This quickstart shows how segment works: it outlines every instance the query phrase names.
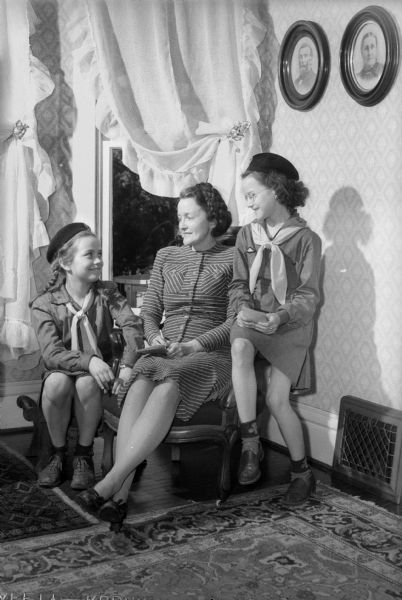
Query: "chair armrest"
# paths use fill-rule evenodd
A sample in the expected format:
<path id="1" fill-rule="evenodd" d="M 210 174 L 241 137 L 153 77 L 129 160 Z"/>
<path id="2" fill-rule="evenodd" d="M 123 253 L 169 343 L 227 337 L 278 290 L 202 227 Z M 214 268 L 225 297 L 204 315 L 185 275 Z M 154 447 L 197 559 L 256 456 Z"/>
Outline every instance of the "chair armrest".
<path id="1" fill-rule="evenodd" d="M 227 394 L 220 399 L 219 404 L 220 408 L 223 410 L 230 410 L 236 407 L 236 402 L 234 393 L 233 388 L 230 388 L 230 389 Z"/>
<path id="2" fill-rule="evenodd" d="M 111 367 L 115 377 L 118 375 L 119 368 L 124 349 L 125 343 L 124 337 L 120 328 L 114 328 L 110 334 L 110 338 L 112 350 L 112 362 Z"/>

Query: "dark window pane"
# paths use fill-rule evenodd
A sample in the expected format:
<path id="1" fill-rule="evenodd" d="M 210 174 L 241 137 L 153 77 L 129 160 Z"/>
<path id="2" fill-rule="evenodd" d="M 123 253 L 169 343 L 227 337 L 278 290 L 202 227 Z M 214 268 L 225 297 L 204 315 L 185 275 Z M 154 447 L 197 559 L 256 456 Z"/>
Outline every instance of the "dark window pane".
<path id="1" fill-rule="evenodd" d="M 120 149 L 113 149 L 113 276 L 150 272 L 156 252 L 161 248 L 169 245 L 175 241 L 177 225 L 176 211 L 177 199 L 154 196 L 141 188 L 138 175 L 129 170 L 121 161 L 122 153 Z"/>

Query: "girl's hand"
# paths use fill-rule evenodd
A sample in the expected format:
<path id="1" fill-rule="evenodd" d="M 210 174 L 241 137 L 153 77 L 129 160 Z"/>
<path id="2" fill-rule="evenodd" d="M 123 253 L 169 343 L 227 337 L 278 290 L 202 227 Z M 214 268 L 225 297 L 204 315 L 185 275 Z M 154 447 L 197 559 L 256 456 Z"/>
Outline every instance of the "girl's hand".
<path id="1" fill-rule="evenodd" d="M 280 316 L 276 313 L 266 313 L 266 317 L 267 321 L 264 323 L 255 323 L 253 327 L 256 330 L 266 334 L 271 335 L 276 332 L 280 324 Z"/>
<path id="2" fill-rule="evenodd" d="M 120 370 L 118 378 L 115 379 L 114 384 L 113 382 L 112 394 L 118 394 L 123 385 L 127 383 L 129 380 L 131 376 L 132 372 L 132 368 L 130 367 L 125 367 Z"/>
<path id="3" fill-rule="evenodd" d="M 95 380 L 100 389 L 105 392 L 108 392 L 115 378 L 112 370 L 110 366 L 105 362 L 97 356 L 93 356 L 90 361 L 89 366 L 89 372 Z"/>
<path id="4" fill-rule="evenodd" d="M 199 341 L 195 339 L 187 342 L 174 342 L 169 344 L 167 348 L 167 357 L 172 358 L 182 357 L 193 353 L 202 351 L 203 350 L 202 346 Z"/>
<path id="5" fill-rule="evenodd" d="M 237 324 L 241 327 L 255 328 L 255 324 L 265 324 L 266 314 L 260 311 L 256 311 L 252 309 L 244 308 L 239 311 L 236 320 Z"/>

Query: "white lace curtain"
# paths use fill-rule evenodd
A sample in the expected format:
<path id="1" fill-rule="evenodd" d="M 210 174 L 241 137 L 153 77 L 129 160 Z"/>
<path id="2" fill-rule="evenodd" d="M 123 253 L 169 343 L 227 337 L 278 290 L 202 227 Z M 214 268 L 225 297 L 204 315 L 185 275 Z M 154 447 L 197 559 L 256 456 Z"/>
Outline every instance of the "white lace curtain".
<path id="1" fill-rule="evenodd" d="M 219 188 L 233 213 L 234 222 L 244 222 L 246 208 L 238 195 L 239 174 L 247 165 L 252 155 L 261 149 L 257 126 L 259 115 L 253 90 L 260 77 L 260 61 L 257 48 L 267 32 L 257 17 L 258 0 L 84 0 L 83 3 L 71 2 L 70 40 L 74 47 L 77 64 L 92 77 L 97 101 L 97 125 L 105 137 L 123 139 L 123 160 L 133 171 L 138 172 L 143 188 L 157 195 L 176 197 L 182 188 L 195 182 L 208 180 Z"/>
<path id="2" fill-rule="evenodd" d="M 39 247 L 47 245 L 49 240 L 43 221 L 47 219 L 47 199 L 53 190 L 53 179 L 49 159 L 38 143 L 34 110 L 36 103 L 52 93 L 53 85 L 44 66 L 31 55 L 29 45 L 30 26 L 34 17 L 26 0 L 0 0 L 0 219 L 0 359 L 4 361 L 38 350 L 38 345 L 30 320 L 29 302 L 34 291 L 31 264 L 32 260 L 39 255 Z"/>

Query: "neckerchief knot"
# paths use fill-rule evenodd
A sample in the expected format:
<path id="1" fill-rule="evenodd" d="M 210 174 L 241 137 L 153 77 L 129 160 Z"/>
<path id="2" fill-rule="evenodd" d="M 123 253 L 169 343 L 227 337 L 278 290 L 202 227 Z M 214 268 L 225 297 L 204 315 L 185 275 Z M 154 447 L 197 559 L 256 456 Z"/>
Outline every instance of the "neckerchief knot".
<path id="1" fill-rule="evenodd" d="M 287 277 L 284 257 L 279 245 L 293 236 L 298 231 L 304 227 L 299 225 L 285 227 L 279 230 L 274 239 L 270 240 L 265 230 L 261 224 L 256 222 L 251 224 L 251 230 L 254 243 L 259 246 L 256 256 L 250 268 L 249 283 L 250 294 L 253 294 L 256 284 L 259 271 L 261 266 L 264 248 L 269 248 L 271 251 L 270 264 L 272 288 L 275 296 L 281 305 L 285 304 L 287 289 Z"/>
<path id="2" fill-rule="evenodd" d="M 71 331 L 71 350 L 79 350 L 78 337 L 78 328 L 81 321 L 85 331 L 91 348 L 97 356 L 101 358 L 102 354 L 97 346 L 97 340 L 86 313 L 92 306 L 94 299 L 94 294 L 92 288 L 85 297 L 83 305 L 81 309 L 77 311 L 69 301 L 66 305 L 69 311 L 74 315 L 72 320 Z"/>

